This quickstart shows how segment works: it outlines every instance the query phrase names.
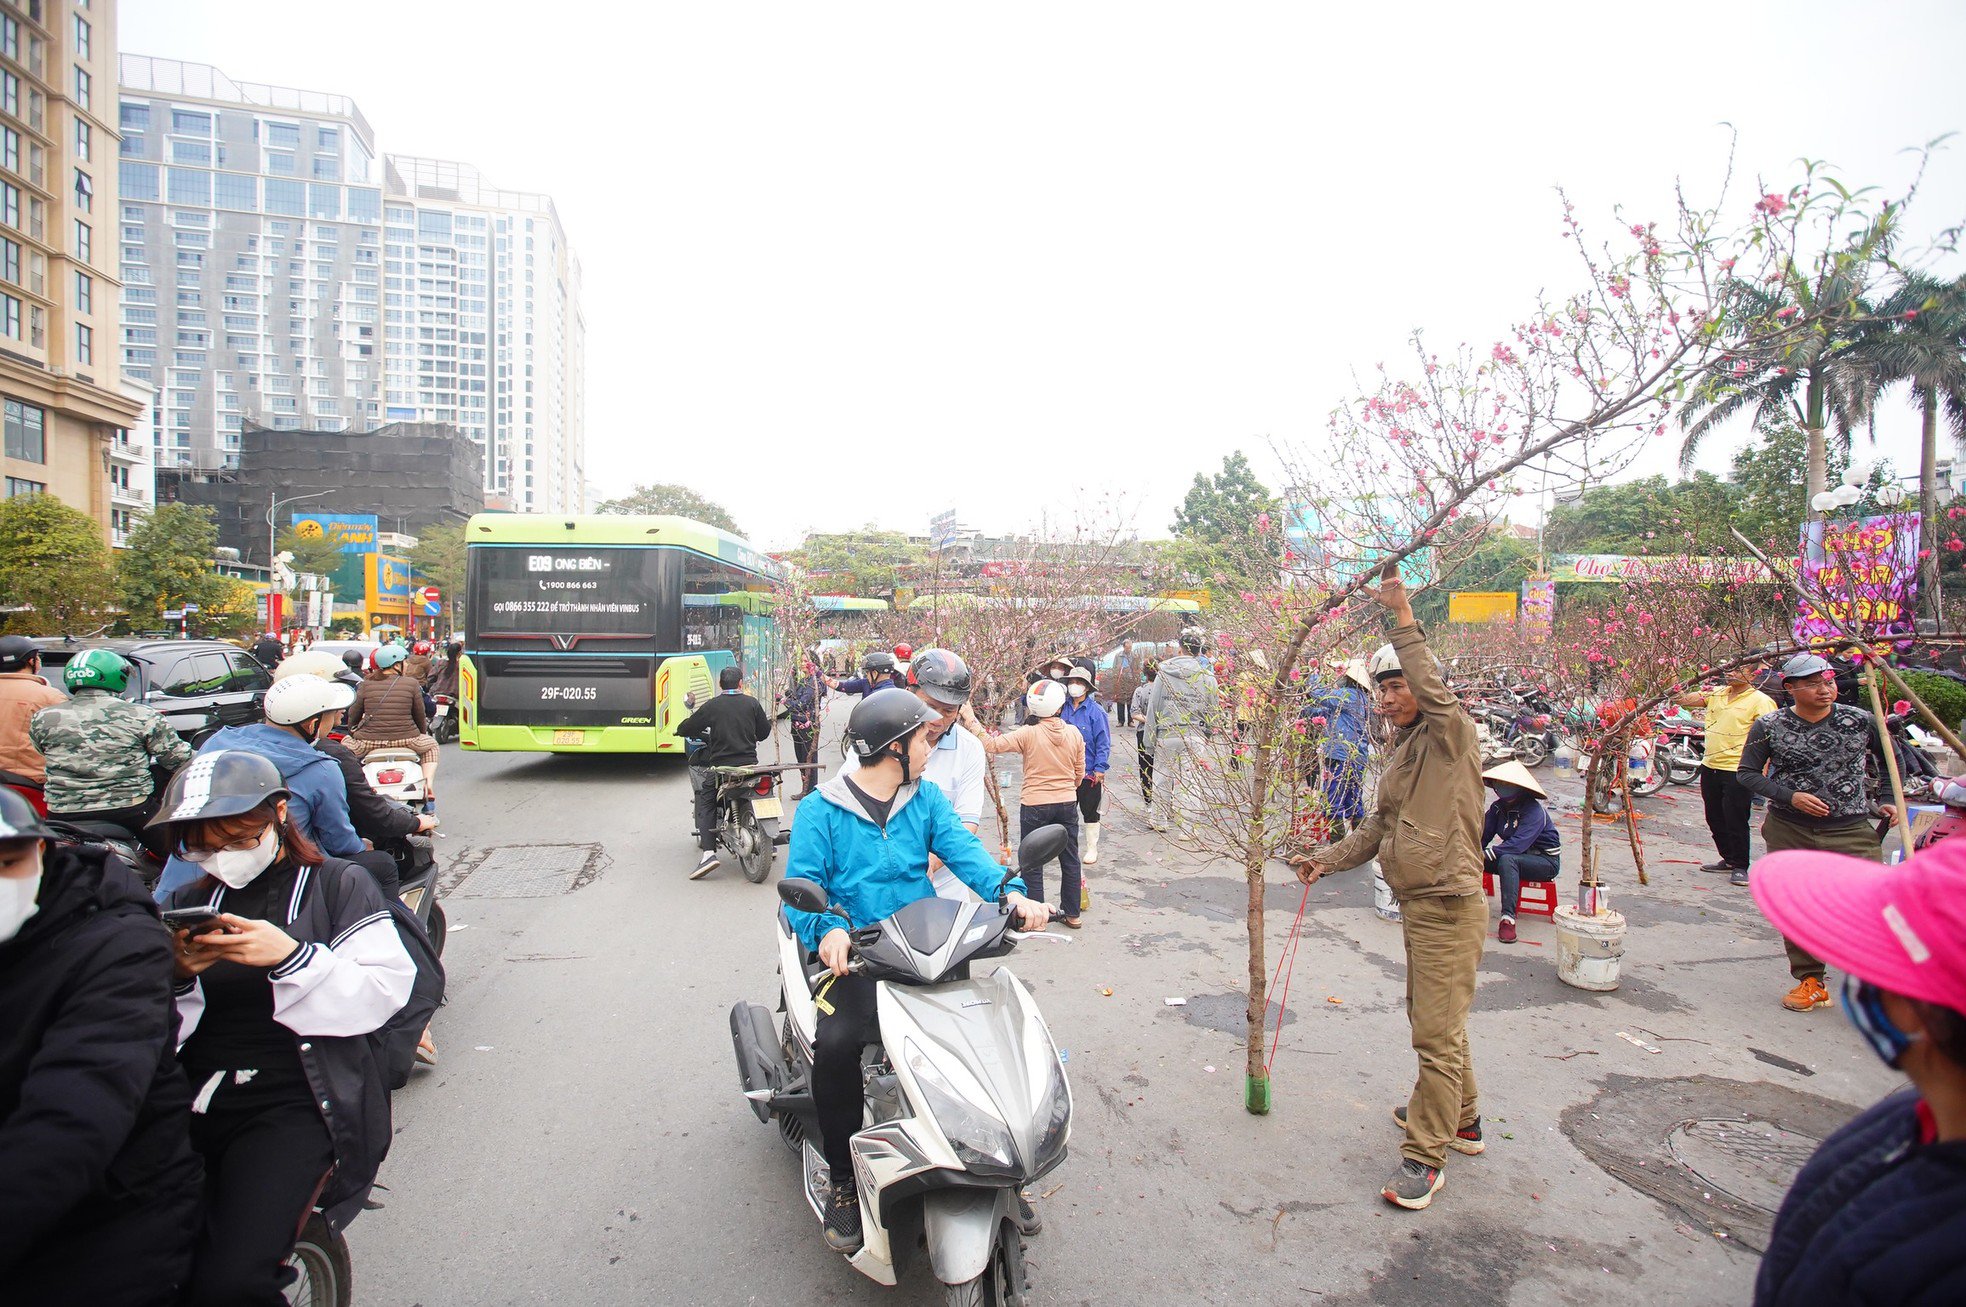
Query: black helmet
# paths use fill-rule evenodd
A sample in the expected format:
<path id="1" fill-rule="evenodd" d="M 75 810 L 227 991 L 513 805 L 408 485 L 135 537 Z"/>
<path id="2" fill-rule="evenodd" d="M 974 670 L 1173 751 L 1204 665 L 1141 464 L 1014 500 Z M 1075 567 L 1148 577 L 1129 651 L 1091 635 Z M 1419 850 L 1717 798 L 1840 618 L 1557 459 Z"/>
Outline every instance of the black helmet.
<path id="1" fill-rule="evenodd" d="M 885 757 L 890 746 L 905 739 L 914 731 L 933 719 L 935 715 L 916 695 L 898 687 L 882 688 L 866 697 L 853 709 L 845 735 L 856 756 L 863 765 L 874 763 Z M 905 777 L 906 764 L 905 750 L 902 756 Z"/>
<path id="2" fill-rule="evenodd" d="M 30 638 L 22 636 L 10 635 L 0 638 L 0 672 L 17 672 L 25 670 L 29 662 L 38 656 L 39 648 Z"/>
<path id="3" fill-rule="evenodd" d="M 894 674 L 897 667 L 897 660 L 891 652 L 884 650 L 875 650 L 863 656 L 860 666 L 861 671 L 870 676 L 876 673 Z"/>
<path id="4" fill-rule="evenodd" d="M 971 673 L 964 661 L 950 650 L 931 648 L 916 654 L 910 665 L 910 679 L 937 702 L 952 707 L 960 706 L 968 700 L 972 689 Z"/>
<path id="5" fill-rule="evenodd" d="M 354 649 L 348 649 L 341 652 L 341 659 L 348 669 L 360 676 L 364 670 L 366 659 L 361 651 Z"/>
<path id="6" fill-rule="evenodd" d="M 0 787 L 0 841 L 55 838 L 55 834 L 47 825 L 25 797 L 12 788 Z"/>
<path id="7" fill-rule="evenodd" d="M 1180 632 L 1179 641 L 1182 650 L 1191 655 L 1199 655 L 1203 650 L 1205 641 L 1204 632 L 1198 628 L 1186 628 Z"/>
<path id="8" fill-rule="evenodd" d="M 146 825 L 152 827 L 238 815 L 258 809 L 290 794 L 277 765 L 261 754 L 235 749 L 198 755 L 177 771 L 167 786 L 156 815 Z"/>

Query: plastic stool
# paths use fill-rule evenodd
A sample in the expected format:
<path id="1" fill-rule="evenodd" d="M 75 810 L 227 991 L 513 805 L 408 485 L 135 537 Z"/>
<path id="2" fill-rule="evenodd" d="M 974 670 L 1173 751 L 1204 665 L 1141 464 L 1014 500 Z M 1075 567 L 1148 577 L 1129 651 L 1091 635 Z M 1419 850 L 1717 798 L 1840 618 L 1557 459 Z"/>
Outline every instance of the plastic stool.
<path id="1" fill-rule="evenodd" d="M 1557 906 L 1556 881 L 1522 881 L 1518 911 L 1520 915 L 1542 915 L 1553 919 L 1554 912 Z M 1493 872 L 1483 871 L 1483 889 L 1486 896 L 1493 897 L 1497 894 Z"/>

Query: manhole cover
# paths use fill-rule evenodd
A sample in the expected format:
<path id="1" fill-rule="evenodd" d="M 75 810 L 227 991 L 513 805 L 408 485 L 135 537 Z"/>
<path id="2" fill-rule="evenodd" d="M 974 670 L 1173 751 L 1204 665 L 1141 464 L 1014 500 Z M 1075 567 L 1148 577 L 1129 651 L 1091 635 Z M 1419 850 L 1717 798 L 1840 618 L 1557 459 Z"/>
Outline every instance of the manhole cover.
<path id="1" fill-rule="evenodd" d="M 463 897 L 542 897 L 568 893 L 592 881 L 606 865 L 606 856 L 600 844 L 563 844 L 495 847 L 485 851 L 460 877 L 461 882 L 448 893 Z"/>
<path id="2" fill-rule="evenodd" d="M 1762 1120 L 1718 1119 L 1708 1118 L 1682 1123 L 1668 1134 L 1666 1142 L 1672 1157 L 1715 1189 L 1773 1214 L 1798 1172 L 1822 1141 Z"/>

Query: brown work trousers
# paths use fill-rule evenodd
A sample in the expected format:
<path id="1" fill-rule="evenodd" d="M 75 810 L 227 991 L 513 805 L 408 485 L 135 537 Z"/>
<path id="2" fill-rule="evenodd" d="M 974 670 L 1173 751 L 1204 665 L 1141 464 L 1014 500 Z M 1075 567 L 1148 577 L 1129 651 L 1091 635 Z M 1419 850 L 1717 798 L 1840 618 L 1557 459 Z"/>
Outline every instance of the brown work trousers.
<path id="1" fill-rule="evenodd" d="M 1449 1139 L 1462 1126 L 1476 1120 L 1479 1110 L 1467 1028 L 1489 918 L 1483 893 L 1469 895 L 1414 898 L 1400 901 L 1402 931 L 1407 960 L 1406 1000 L 1413 1047 L 1418 1057 L 1418 1077 L 1408 1105 L 1403 1156 L 1437 1169 L 1444 1165 Z"/>
<path id="2" fill-rule="evenodd" d="M 1799 850 L 1827 851 L 1883 863 L 1882 847 L 1870 818 L 1864 818 L 1830 827 L 1812 827 L 1788 821 L 1770 807 L 1762 829 L 1768 852 Z M 1820 981 L 1825 978 L 1826 963 L 1784 936 L 1784 944 L 1793 978 L 1800 981 L 1813 977 Z"/>

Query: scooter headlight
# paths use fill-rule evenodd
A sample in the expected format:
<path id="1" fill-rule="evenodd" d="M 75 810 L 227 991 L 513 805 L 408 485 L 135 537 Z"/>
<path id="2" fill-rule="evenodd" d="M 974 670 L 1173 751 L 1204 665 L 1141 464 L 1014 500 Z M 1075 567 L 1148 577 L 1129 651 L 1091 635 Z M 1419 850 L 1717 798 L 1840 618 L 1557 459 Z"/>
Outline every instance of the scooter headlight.
<path id="1" fill-rule="evenodd" d="M 911 1041 L 904 1042 L 905 1059 L 924 1098 L 926 1107 L 964 1165 L 978 1174 L 1017 1175 L 1016 1147 L 1007 1126 L 986 1108 L 963 1098 L 940 1069 Z"/>
<path id="2" fill-rule="evenodd" d="M 1068 1135 L 1070 1112 L 1070 1094 L 1061 1068 L 1054 1064 L 1047 1104 L 1046 1124 L 1037 1144 L 1034 1174 L 1041 1174 L 1057 1162 L 1064 1150 Z"/>

